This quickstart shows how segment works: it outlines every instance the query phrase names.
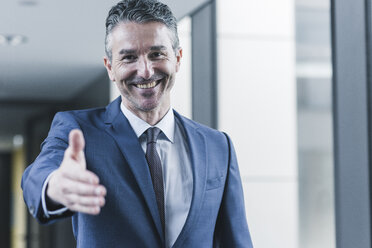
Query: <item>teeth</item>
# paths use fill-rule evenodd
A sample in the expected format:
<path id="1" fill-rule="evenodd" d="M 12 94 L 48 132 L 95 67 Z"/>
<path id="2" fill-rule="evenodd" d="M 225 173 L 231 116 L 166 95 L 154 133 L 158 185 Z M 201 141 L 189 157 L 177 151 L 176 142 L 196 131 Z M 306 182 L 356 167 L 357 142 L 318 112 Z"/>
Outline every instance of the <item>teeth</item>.
<path id="1" fill-rule="evenodd" d="M 153 82 L 145 84 L 141 84 L 135 85 L 139 88 L 144 89 L 152 88 L 156 86 L 156 82 L 154 80 Z"/>

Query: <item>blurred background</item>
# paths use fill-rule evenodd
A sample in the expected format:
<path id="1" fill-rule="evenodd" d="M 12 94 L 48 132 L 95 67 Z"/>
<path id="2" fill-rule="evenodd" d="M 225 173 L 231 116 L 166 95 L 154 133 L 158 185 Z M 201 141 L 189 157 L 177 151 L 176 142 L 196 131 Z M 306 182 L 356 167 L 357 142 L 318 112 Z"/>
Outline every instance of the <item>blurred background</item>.
<path id="1" fill-rule="evenodd" d="M 173 107 L 188 117 L 228 133 L 235 144 L 244 189 L 247 217 L 254 245 L 259 248 L 331 248 L 338 247 L 369 247 L 360 244 L 370 244 L 369 172 L 368 168 L 369 160 L 358 170 L 363 177 L 354 177 L 348 192 L 342 192 L 343 180 L 339 180 L 337 157 L 333 147 L 350 142 L 341 136 L 333 137 L 338 130 L 334 111 L 342 111 L 345 106 L 337 107 L 335 87 L 338 83 L 333 76 L 332 45 L 337 46 L 336 27 L 338 23 L 338 13 L 348 10 L 345 0 L 334 1 L 326 0 L 194 0 L 190 1 L 170 0 L 163 2 L 169 5 L 179 20 L 179 36 L 184 55 L 172 97 Z M 40 226 L 28 212 L 23 201 L 20 182 L 23 171 L 38 155 L 41 143 L 48 133 L 51 120 L 57 111 L 104 106 L 119 95 L 114 84 L 109 81 L 103 63 L 104 49 L 105 19 L 109 9 L 116 1 L 1 0 L 0 5 L 0 192 L 2 199 L 0 206 L 0 247 L 24 248 L 75 247 L 69 219 L 47 226 Z M 361 223 L 343 223 L 343 209 L 338 216 L 338 206 L 347 211 L 358 205 L 358 196 L 352 202 L 342 197 L 361 193 L 362 202 L 353 220 L 362 219 Z M 337 238 L 348 231 L 345 226 L 352 228 L 365 227 L 366 238 L 355 243 Z M 362 109 L 360 115 L 365 117 L 361 134 L 367 141 L 358 147 L 368 157 L 368 120 L 369 112 Z M 366 39 L 370 33 L 368 27 L 350 24 L 350 28 Z M 367 5 L 353 3 L 352 14 L 365 13 Z M 353 99 L 360 99 L 365 109 L 370 102 L 357 93 L 350 93 Z M 356 128 L 350 124 L 342 127 L 340 134 Z M 367 60 L 356 56 L 349 63 Z M 367 85 L 369 79 L 361 79 L 361 83 Z M 353 19 L 345 15 L 345 23 Z M 340 11 L 335 7 L 337 1 L 341 7 Z M 367 44 L 363 49 L 365 53 L 369 52 Z M 353 32 L 344 35 L 354 37 Z M 355 51 L 346 49 L 352 55 Z M 365 191 L 358 191 L 360 185 Z M 358 123 L 358 115 L 353 121 Z M 362 15 L 363 20 L 370 20 Z"/>

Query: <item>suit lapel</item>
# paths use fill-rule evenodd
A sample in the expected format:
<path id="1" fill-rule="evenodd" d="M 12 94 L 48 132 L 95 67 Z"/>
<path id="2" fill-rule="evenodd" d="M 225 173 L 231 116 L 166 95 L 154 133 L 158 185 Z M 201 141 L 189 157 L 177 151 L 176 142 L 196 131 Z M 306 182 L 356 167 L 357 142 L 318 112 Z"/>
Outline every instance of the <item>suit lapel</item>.
<path id="1" fill-rule="evenodd" d="M 191 153 L 191 159 L 193 175 L 193 193 L 192 200 L 190 208 L 189 213 L 184 226 L 181 232 L 174 245 L 174 247 L 181 245 L 183 241 L 187 236 L 192 227 L 195 227 L 196 222 L 204 197 L 205 190 L 206 184 L 206 174 L 208 165 L 207 162 L 207 148 L 206 144 L 205 137 L 202 132 L 199 131 L 195 124 L 191 122 L 174 111 L 175 115 L 180 121 L 185 130 L 187 142 Z"/>
<path id="2" fill-rule="evenodd" d="M 107 125 L 106 132 L 109 133 L 116 142 L 128 163 L 128 164 L 131 169 L 148 206 L 157 229 L 160 236 L 163 240 L 163 233 L 158 210 L 157 207 L 155 195 L 147 162 L 143 151 L 137 137 L 126 118 L 121 112 L 120 107 L 121 100 L 119 98 L 107 106 L 105 122 Z"/>

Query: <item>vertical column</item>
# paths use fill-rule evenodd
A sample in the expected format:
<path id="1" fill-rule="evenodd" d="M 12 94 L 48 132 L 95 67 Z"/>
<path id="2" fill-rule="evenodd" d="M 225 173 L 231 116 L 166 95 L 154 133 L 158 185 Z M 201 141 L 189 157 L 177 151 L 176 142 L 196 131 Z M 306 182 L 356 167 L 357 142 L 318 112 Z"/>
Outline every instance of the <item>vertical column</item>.
<path id="1" fill-rule="evenodd" d="M 27 232 L 26 228 L 27 222 L 27 210 L 23 200 L 22 190 L 20 187 L 21 183 L 21 179 L 25 166 L 25 153 L 24 148 L 22 143 L 20 146 L 14 148 L 12 156 L 11 181 L 11 185 L 12 203 L 13 208 L 11 212 L 12 223 L 11 224 L 11 248 L 26 248 L 26 236 Z"/>
<path id="2" fill-rule="evenodd" d="M 10 216 L 11 206 L 10 201 L 11 197 L 10 193 L 11 183 L 10 179 L 11 167 L 11 154 L 8 152 L 0 152 L 0 192 L 2 203 L 0 206 L 0 242 L 3 247 L 10 247 L 10 223 L 11 221 Z"/>
<path id="3" fill-rule="evenodd" d="M 199 122 L 214 128 L 217 128 L 217 78 L 216 74 L 217 60 L 216 37 L 216 5 L 214 0 L 210 2 L 191 15 L 192 19 L 192 111 L 193 119 Z"/>
<path id="4" fill-rule="evenodd" d="M 367 21 L 371 12 L 366 10 L 366 1 L 362 0 L 351 1 L 347 0 L 332 0 L 333 68 L 334 73 L 333 82 L 334 126 L 335 170 L 336 229 L 336 240 L 338 248 L 347 248 L 351 247 L 366 248 L 371 246 L 370 172 L 369 168 L 370 162 L 370 104 L 371 100 L 370 81 L 368 70 L 370 45 L 367 38 L 371 36 Z"/>

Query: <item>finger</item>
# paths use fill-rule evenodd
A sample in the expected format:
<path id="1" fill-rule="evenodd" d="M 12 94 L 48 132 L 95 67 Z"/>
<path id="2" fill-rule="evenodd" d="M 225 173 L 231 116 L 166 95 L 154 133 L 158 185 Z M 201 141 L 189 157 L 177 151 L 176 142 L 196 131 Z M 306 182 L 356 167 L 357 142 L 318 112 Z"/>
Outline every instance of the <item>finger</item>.
<path id="1" fill-rule="evenodd" d="M 77 161 L 79 161 L 83 158 L 81 158 L 85 144 L 85 142 L 83 134 L 80 129 L 74 129 L 70 132 L 69 137 L 69 146 L 71 149 L 71 157 Z"/>
<path id="2" fill-rule="evenodd" d="M 69 145 L 71 146 L 72 150 L 72 155 L 78 155 L 78 153 L 84 149 L 85 141 L 82 133 L 81 130 L 77 129 L 74 129 L 70 132 L 69 137 Z"/>
<path id="3" fill-rule="evenodd" d="M 74 165 L 73 165 L 66 169 L 61 172 L 63 176 L 73 181 L 77 181 L 79 182 L 91 184 L 95 185 L 99 184 L 99 179 L 97 175 L 90 171 L 81 169 L 81 167 Z"/>
<path id="4" fill-rule="evenodd" d="M 77 182 L 72 180 L 68 180 L 63 184 L 62 189 L 62 193 L 65 194 L 76 194 L 82 196 L 105 196 L 106 194 L 106 189 L 104 186 L 100 185 L 95 185 L 79 182 Z"/>
<path id="5" fill-rule="evenodd" d="M 75 194 L 69 194 L 65 196 L 67 204 L 65 205 L 70 206 L 72 206 L 76 204 L 83 206 L 90 207 L 100 207 L 104 206 L 105 202 L 105 198 L 102 196 L 98 197 L 94 196 L 95 197 L 89 196 L 82 196 Z"/>
<path id="6" fill-rule="evenodd" d="M 94 215 L 98 215 L 100 213 L 101 209 L 100 207 L 90 207 L 78 204 L 75 204 L 68 208 L 73 211 L 78 212 Z"/>

